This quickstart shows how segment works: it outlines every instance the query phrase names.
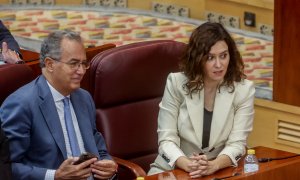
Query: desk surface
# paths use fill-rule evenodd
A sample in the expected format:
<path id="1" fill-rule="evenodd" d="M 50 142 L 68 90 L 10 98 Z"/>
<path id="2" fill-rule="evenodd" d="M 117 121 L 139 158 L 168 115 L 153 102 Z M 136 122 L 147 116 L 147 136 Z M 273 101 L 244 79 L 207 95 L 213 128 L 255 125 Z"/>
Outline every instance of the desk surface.
<path id="1" fill-rule="evenodd" d="M 233 177 L 227 179 L 234 180 L 240 179 L 253 180 L 263 180 L 268 179 L 277 180 L 286 179 L 291 180 L 295 179 L 300 179 L 300 169 L 299 171 L 300 163 L 300 156 L 295 157 L 281 160 L 276 160 L 269 162 L 264 163 L 260 163 L 259 171 L 255 173 L 244 174 L 243 169 L 243 165 L 244 163 L 242 158 L 239 162 L 238 167 L 231 167 L 223 169 L 212 175 L 203 177 L 198 179 L 205 180 L 211 180 L 214 178 L 220 178 L 233 175 L 235 173 L 239 173 L 240 175 Z M 182 180 L 191 179 L 187 173 L 179 169 L 175 169 L 175 170 L 162 173 L 150 176 L 145 177 L 145 180 Z M 287 152 L 265 147 L 255 147 L 257 158 L 276 158 L 290 156 L 295 155 L 295 154 Z"/>

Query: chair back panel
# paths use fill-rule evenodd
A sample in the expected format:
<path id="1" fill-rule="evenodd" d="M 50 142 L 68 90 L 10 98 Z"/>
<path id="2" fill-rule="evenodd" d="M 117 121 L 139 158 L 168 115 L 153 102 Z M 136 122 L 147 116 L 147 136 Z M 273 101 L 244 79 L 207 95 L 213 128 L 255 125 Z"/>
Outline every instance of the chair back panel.
<path id="1" fill-rule="evenodd" d="M 105 109 L 97 108 L 97 119 L 101 119 L 101 121 L 97 121 L 97 127 L 100 132 L 104 132 L 103 135 L 107 143 L 108 151 L 113 155 L 125 159 L 132 159 L 146 154 L 153 153 L 157 153 L 157 121 L 156 121 L 158 114 L 158 105 L 161 99 L 162 98 L 156 98 L 154 99 L 146 100 L 113 107 Z M 107 134 L 107 129 L 109 131 Z"/>
<path id="2" fill-rule="evenodd" d="M 146 173 L 150 170 L 150 164 L 153 163 L 158 154 L 158 152 L 154 153 L 153 153 L 138 157 L 137 158 L 129 159 L 129 161 L 134 162 L 134 163 L 139 165 L 140 167 L 144 169 Z"/>
<path id="3" fill-rule="evenodd" d="M 169 73 L 178 71 L 178 64 L 182 51 L 185 47 L 184 43 L 169 41 L 161 41 L 147 42 L 137 43 L 127 46 L 129 47 L 123 46 L 112 49 L 102 54 L 98 54 L 93 60 L 92 65 L 94 81 L 94 99 L 97 107 L 105 107 L 127 103 L 150 98 L 161 97 L 164 89 L 166 78 Z"/>
<path id="4" fill-rule="evenodd" d="M 39 53 L 33 51 L 22 49 L 20 49 L 20 51 L 22 55 L 22 57 L 26 64 L 33 70 L 35 77 L 39 76 L 41 74 L 41 70 L 39 58 Z"/>
<path id="5" fill-rule="evenodd" d="M 94 47 L 86 48 L 86 57 L 88 62 L 92 61 L 92 60 L 97 54 L 112 48 L 116 47 L 116 45 L 114 44 L 105 44 L 100 46 Z M 88 91 L 92 95 L 93 91 L 92 90 L 93 86 L 91 84 L 94 82 L 91 82 L 90 73 L 88 68 L 81 82 L 81 88 L 82 88 Z"/>
<path id="6" fill-rule="evenodd" d="M 2 103 L 6 98 L 8 96 L 16 90 L 22 86 L 28 83 L 33 80 L 35 76 L 34 73 L 30 67 L 24 64 L 5 64 L 0 66 L 0 106 Z"/>
<path id="7" fill-rule="evenodd" d="M 108 151 L 114 156 L 131 161 L 138 164 L 147 172 L 150 167 L 150 163 L 152 163 L 157 155 L 158 150 L 157 135 L 157 120 L 159 108 L 159 103 L 163 94 L 167 76 L 171 72 L 177 72 L 179 69 L 179 61 L 186 46 L 184 43 L 166 40 L 150 41 L 137 43 L 114 48 L 96 55 L 92 61 L 91 68 L 91 78 L 93 78 L 94 91 L 93 95 L 97 111 L 97 128 L 103 135 L 107 144 Z"/>

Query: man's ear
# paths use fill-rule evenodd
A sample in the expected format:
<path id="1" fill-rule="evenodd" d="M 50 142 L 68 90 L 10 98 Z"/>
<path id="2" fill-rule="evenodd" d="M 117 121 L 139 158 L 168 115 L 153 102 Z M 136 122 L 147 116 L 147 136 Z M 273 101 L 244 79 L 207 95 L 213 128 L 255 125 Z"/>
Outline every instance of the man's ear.
<path id="1" fill-rule="evenodd" d="M 46 57 L 44 61 L 45 67 L 47 70 L 47 71 L 52 72 L 53 72 L 54 64 L 54 60 L 50 59 L 52 58 Z"/>

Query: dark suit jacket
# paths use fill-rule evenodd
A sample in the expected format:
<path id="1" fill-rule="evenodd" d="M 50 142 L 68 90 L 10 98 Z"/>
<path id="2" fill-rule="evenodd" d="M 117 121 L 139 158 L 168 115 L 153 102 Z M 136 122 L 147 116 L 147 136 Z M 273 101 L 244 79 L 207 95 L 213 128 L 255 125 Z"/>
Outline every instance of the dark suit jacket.
<path id="1" fill-rule="evenodd" d="M 17 54 L 20 54 L 20 49 L 18 44 L 10 32 L 4 25 L 0 19 L 0 50 L 2 47 L 2 42 L 7 42 L 9 49 L 13 50 L 19 53 Z"/>
<path id="2" fill-rule="evenodd" d="M 39 180 L 44 179 L 45 174 L 47 169 L 57 169 L 64 160 L 67 159 L 67 154 L 61 126 L 53 97 L 44 76 L 42 75 L 30 83 L 22 87 L 8 97 L 3 103 L 0 109 L 0 117 L 2 121 L 2 126 L 9 140 L 11 152 L 12 169 L 14 179 L 22 179 Z M 98 155 L 99 159 L 111 159 L 106 149 L 105 142 L 101 134 L 97 131 L 95 122 L 96 114 L 93 101 L 89 93 L 81 88 L 71 94 L 70 98 L 72 102 L 78 122 L 86 151 L 93 153 Z"/>
<path id="3" fill-rule="evenodd" d="M 9 146 L 8 141 L 0 125 L 0 179 L 6 180 L 10 180 L 11 178 L 11 165 L 9 159 L 10 154 L 9 151 Z"/>

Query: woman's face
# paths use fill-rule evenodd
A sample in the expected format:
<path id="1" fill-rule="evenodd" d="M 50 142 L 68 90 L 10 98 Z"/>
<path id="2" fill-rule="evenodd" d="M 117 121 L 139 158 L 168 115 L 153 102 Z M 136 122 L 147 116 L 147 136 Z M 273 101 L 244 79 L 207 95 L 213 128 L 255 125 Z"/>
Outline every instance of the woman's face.
<path id="1" fill-rule="evenodd" d="M 217 42 L 212 46 L 208 55 L 208 59 L 205 65 L 205 74 L 204 81 L 207 82 L 214 82 L 218 83 L 223 80 L 224 77 L 227 71 L 227 68 L 229 63 L 230 57 L 228 49 L 228 47 L 225 41 L 222 40 Z"/>

